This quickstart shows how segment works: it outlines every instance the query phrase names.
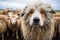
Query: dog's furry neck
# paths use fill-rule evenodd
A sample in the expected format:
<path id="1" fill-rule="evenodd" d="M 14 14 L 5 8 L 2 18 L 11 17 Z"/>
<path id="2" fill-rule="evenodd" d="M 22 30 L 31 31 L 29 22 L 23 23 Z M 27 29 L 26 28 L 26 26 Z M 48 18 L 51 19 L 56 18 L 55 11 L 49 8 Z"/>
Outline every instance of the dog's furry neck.
<path id="1" fill-rule="evenodd" d="M 53 20 L 54 22 L 53 18 L 53 14 L 51 13 L 46 13 L 46 20 L 44 22 L 44 26 L 40 28 L 41 27 L 34 27 L 30 28 L 32 27 L 29 25 L 30 24 L 25 21 L 27 20 L 23 20 L 21 23 L 21 29 L 23 33 L 24 39 L 27 40 L 51 40 L 53 36 L 54 30 L 54 24 Z M 23 18 L 25 18 L 27 14 L 25 15 L 24 16 Z M 38 6 L 37 5 L 37 7 L 38 7 Z M 27 7 L 27 9 L 28 9 L 28 8 Z M 26 9 L 25 10 L 26 12 Z"/>
<path id="2" fill-rule="evenodd" d="M 50 39 L 52 35 L 53 37 L 54 27 L 53 23 L 52 23 L 48 25 L 49 26 L 45 25 L 41 28 L 37 27 L 34 28 L 34 26 L 31 30 L 30 27 L 31 26 L 25 23 L 27 22 L 24 21 L 22 21 L 21 28 L 23 33 L 24 39 L 29 40 L 45 40 L 49 39 L 50 40 L 49 37 Z M 50 21 L 51 21 L 51 20 L 50 19 Z M 50 34 L 51 34 L 51 35 L 50 36 Z M 45 38 L 45 36 L 46 36 L 46 37 Z"/>

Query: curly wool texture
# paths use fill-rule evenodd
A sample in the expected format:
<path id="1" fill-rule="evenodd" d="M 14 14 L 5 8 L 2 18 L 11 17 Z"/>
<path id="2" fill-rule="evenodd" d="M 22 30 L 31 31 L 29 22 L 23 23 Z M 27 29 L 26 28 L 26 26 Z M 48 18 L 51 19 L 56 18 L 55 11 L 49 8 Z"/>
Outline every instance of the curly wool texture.
<path id="1" fill-rule="evenodd" d="M 1 20 L 0 21 L 0 34 L 4 33 L 5 31 L 6 33 L 7 27 L 7 26 L 5 22 Z"/>
<path id="2" fill-rule="evenodd" d="M 17 19 L 16 23 L 13 25 L 9 19 L 8 22 L 8 28 L 13 31 L 15 31 L 19 29 L 20 27 L 20 21 L 21 20 Z"/>

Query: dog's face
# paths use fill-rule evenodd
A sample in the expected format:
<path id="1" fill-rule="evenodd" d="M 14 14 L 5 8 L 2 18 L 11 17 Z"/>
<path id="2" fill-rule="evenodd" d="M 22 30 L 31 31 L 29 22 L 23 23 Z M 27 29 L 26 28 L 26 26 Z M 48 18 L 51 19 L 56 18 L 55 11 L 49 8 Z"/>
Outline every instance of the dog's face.
<path id="1" fill-rule="evenodd" d="M 28 15 L 29 20 L 29 24 L 32 26 L 38 26 L 36 25 L 43 26 L 44 25 L 45 15 L 45 14 L 40 12 L 40 10 L 34 9 L 31 8 Z"/>
<path id="2" fill-rule="evenodd" d="M 33 7 L 28 6 L 30 7 L 26 7 L 26 10 L 25 8 L 21 16 L 24 16 L 24 18 L 26 22 L 27 23 L 31 26 L 38 26 L 42 27 L 43 26 L 46 19 L 46 14 L 49 13 L 53 13 L 52 9 L 49 7 L 46 8 L 46 9 L 39 7 L 31 6 Z M 46 10 L 49 9 L 50 8 L 50 10 Z"/>

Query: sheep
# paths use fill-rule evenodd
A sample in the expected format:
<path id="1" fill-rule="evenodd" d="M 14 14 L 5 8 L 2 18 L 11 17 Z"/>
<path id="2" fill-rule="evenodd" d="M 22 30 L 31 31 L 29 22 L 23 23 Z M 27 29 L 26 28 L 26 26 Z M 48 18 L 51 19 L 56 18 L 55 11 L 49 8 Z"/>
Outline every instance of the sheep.
<path id="1" fill-rule="evenodd" d="M 7 17 L 8 19 L 7 15 L 0 15 L 0 20 L 3 20 L 7 25 Z"/>
<path id="2" fill-rule="evenodd" d="M 8 15 L 9 12 L 14 12 L 14 10 L 9 10 L 9 8 L 1 10 L 0 9 L 0 14 L 7 15 Z"/>
<path id="3" fill-rule="evenodd" d="M 4 13 L 3 10 L 0 10 L 0 15 Z"/>
<path id="4" fill-rule="evenodd" d="M 54 27 L 55 25 L 54 29 L 54 33 L 53 40 L 57 40 L 55 39 L 59 40 L 57 39 L 60 38 L 60 15 L 56 14 L 54 14 Z"/>
<path id="5" fill-rule="evenodd" d="M 7 15 L 9 11 L 9 8 L 2 10 L 5 12 L 2 14 Z"/>
<path id="6" fill-rule="evenodd" d="M 7 30 L 7 26 L 5 22 L 2 20 L 0 20 L 0 34 L 2 34 L 2 40 L 4 40 L 4 34 Z"/>
<path id="7" fill-rule="evenodd" d="M 3 20 L 7 24 L 9 23 L 7 21 L 9 21 L 7 20 L 8 17 L 7 15 L 0 15 L 0 20 Z M 7 32 L 7 36 L 8 36 L 8 32 Z M 7 26 L 6 26 L 7 27 Z M 8 31 L 8 30 L 7 31 Z"/>
<path id="8" fill-rule="evenodd" d="M 20 15 L 20 13 L 24 10 L 16 10 L 15 9 L 14 14 Z"/>
<path id="9" fill-rule="evenodd" d="M 18 40 L 19 39 L 18 36 L 18 31 L 17 31 L 20 27 L 20 20 L 18 18 L 17 14 L 13 14 L 15 15 L 10 15 L 8 18 L 8 28 L 13 31 L 13 35 L 11 36 L 14 36 L 14 32 L 16 31 L 16 39 Z"/>
<path id="10" fill-rule="evenodd" d="M 60 15 L 59 14 L 55 14 L 54 16 L 55 24 L 56 26 L 54 27 L 59 28 L 57 30 L 60 35 Z"/>

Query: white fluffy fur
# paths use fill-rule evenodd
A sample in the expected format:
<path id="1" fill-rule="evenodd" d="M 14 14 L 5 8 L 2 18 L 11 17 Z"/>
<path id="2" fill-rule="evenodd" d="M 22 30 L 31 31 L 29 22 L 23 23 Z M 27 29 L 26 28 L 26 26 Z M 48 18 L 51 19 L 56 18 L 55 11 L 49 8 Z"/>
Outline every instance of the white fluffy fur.
<path id="1" fill-rule="evenodd" d="M 32 15 L 30 21 L 30 25 L 34 24 L 33 23 L 33 19 L 35 18 L 39 18 L 40 21 L 39 22 L 40 25 L 43 26 L 43 20 L 41 14 L 37 9 Z"/>
<path id="2" fill-rule="evenodd" d="M 46 5 L 42 3 L 38 2 L 37 3 L 33 3 L 33 4 L 26 6 L 28 7 L 24 9 L 23 12 L 24 13 L 25 13 L 23 17 L 21 19 L 21 29 L 23 33 L 24 39 L 27 40 L 51 40 L 53 36 L 54 30 L 54 21 L 53 14 L 52 10 L 48 4 Z M 31 29 L 31 26 L 29 26 L 33 24 L 33 19 L 36 17 L 38 17 L 40 20 L 39 24 L 40 24 L 40 26 L 38 25 L 37 26 L 33 25 Z M 44 21 L 40 12 L 39 12 L 41 8 L 43 8 L 45 12 L 45 19 Z M 34 9 L 34 12 L 33 12 L 31 17 L 30 18 L 29 17 L 27 14 L 29 14 L 30 9 Z M 25 21 L 28 20 L 28 17 L 30 20 L 27 22 Z M 27 19 L 26 17 L 27 15 Z M 40 27 L 41 25 L 42 27 Z M 47 13 L 47 11 L 48 11 L 48 12 Z"/>

